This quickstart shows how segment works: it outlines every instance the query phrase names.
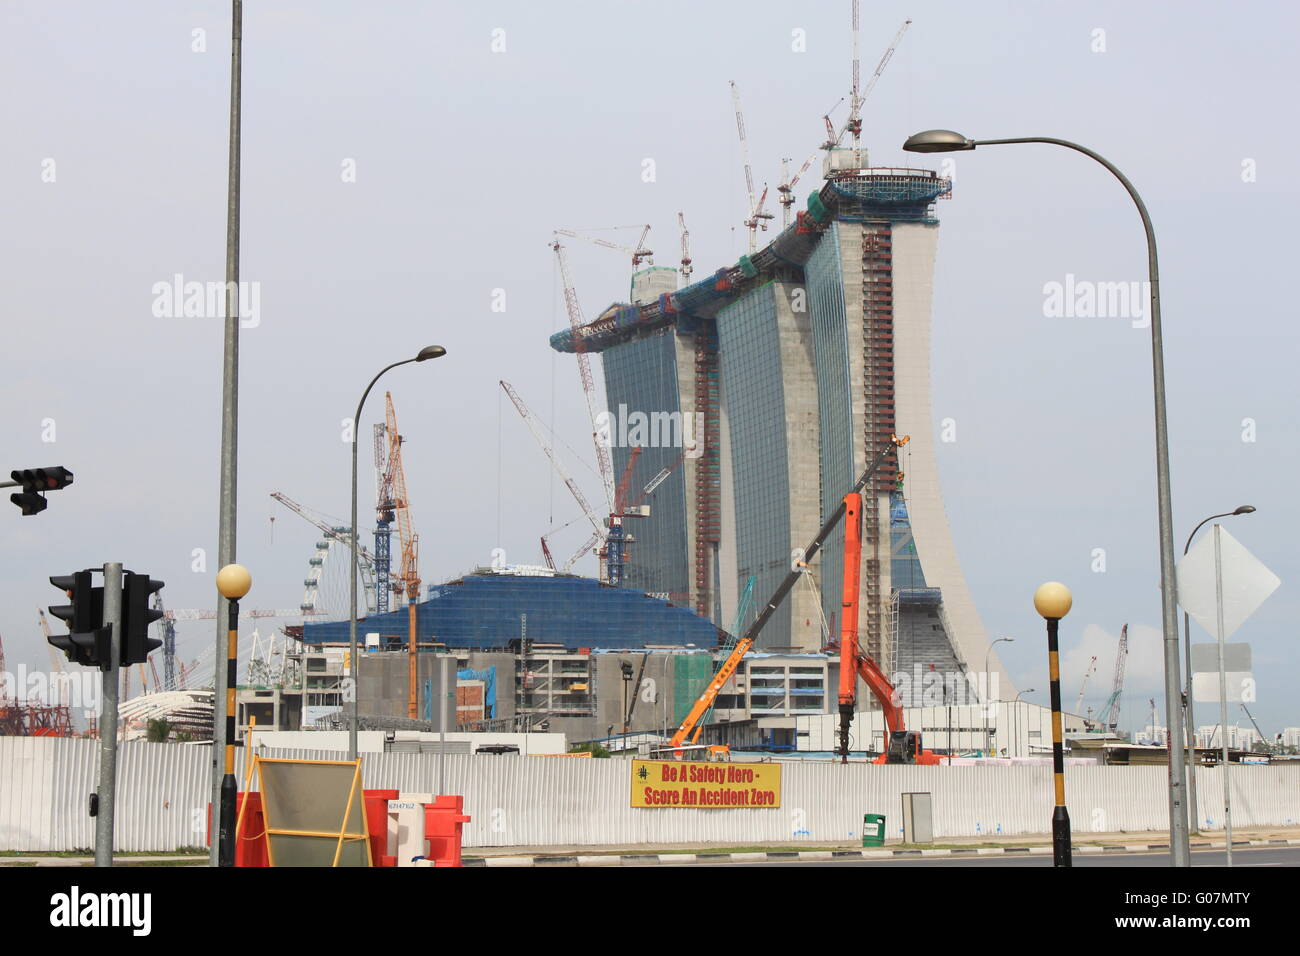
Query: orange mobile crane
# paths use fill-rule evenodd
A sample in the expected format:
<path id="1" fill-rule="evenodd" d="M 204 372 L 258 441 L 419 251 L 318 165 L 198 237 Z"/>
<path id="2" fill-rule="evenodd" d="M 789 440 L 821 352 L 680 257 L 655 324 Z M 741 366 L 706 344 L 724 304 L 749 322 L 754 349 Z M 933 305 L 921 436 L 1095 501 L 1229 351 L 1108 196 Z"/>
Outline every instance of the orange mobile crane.
<path id="1" fill-rule="evenodd" d="M 860 522 L 861 518 L 861 491 L 888 457 L 909 441 L 908 437 L 890 436 L 837 509 L 832 513 L 803 554 L 803 560 L 794 566 L 721 665 L 665 747 L 680 758 L 687 739 L 698 733 L 697 727 L 756 640 L 763 627 L 803 574 L 804 570 L 845 514 L 852 498 L 858 500 L 846 530 L 846 611 L 852 610 L 852 640 L 847 656 L 842 646 L 840 702 L 842 715 L 847 701 L 851 717 L 856 683 L 852 675 L 861 674 L 884 709 L 891 736 L 889 749 L 877 762 L 938 763 L 933 754 L 921 749 L 919 733 L 904 731 L 902 708 L 895 701 L 894 690 L 875 662 L 860 653 L 857 646 L 857 616 L 858 572 L 861 554 Z M 853 576 L 852 588 L 847 582 L 851 568 Z M 846 673 L 850 675 L 846 700 Z M 842 725 L 842 740 L 846 732 Z"/>
<path id="2" fill-rule="evenodd" d="M 874 763 L 912 763 L 932 765 L 942 762 L 932 751 L 923 750 L 920 732 L 906 730 L 902 707 L 894 688 L 876 662 L 861 651 L 858 641 L 858 603 L 860 583 L 862 496 L 858 490 L 846 495 L 843 502 L 845 521 L 844 569 L 841 623 L 839 689 L 838 697 L 840 718 L 838 751 L 842 763 L 847 763 L 850 727 L 856 708 L 856 686 L 859 675 L 881 706 L 889 733 L 888 746 Z"/>

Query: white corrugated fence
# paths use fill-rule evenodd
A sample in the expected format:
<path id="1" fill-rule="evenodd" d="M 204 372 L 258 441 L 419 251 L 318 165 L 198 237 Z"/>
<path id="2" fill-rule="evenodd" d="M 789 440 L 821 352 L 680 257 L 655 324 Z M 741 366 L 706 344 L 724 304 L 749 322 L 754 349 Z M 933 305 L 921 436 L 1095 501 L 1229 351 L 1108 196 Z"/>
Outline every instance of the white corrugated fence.
<path id="1" fill-rule="evenodd" d="M 471 822 L 465 825 L 465 846 L 504 846 L 699 843 L 743 844 L 798 841 L 857 841 L 864 813 L 885 813 L 890 836 L 901 831 L 901 793 L 932 792 L 935 837 L 1041 834 L 1051 831 L 1051 768 L 1046 766 L 877 766 L 864 764 L 784 763 L 780 809 L 635 809 L 630 806 L 631 763 L 623 760 L 387 753 L 363 755 L 364 787 L 430 793 L 439 791 L 439 760 L 445 759 L 447 791 L 463 794 Z M 87 815 L 87 800 L 97 781 L 98 741 L 84 739 L 0 737 L 0 850 L 49 851 L 92 847 L 94 821 Z M 208 747 L 132 742 L 121 745 L 116 844 L 121 852 L 164 851 L 205 844 L 212 754 Z M 1166 769 L 1159 767 L 1076 766 L 1066 768 L 1067 798 L 1075 837 L 1091 832 L 1156 831 L 1167 829 Z M 1293 826 L 1300 822 L 1300 766 L 1240 766 L 1232 769 L 1234 827 Z M 1202 830 L 1222 828 L 1222 770 L 1201 768 L 1197 776 Z M 264 755 L 338 760 L 338 752 L 265 750 Z M 242 750 L 236 774 L 243 780 Z"/>

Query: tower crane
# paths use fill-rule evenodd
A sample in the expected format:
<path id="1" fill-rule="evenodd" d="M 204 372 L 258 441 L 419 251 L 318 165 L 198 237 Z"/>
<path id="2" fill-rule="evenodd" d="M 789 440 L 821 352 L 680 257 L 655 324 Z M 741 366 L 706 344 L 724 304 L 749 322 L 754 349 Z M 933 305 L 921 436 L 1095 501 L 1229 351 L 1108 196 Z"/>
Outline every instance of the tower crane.
<path id="1" fill-rule="evenodd" d="M 561 273 L 567 312 L 591 427 L 596 460 L 608 509 L 612 510 L 614 489 L 611 462 L 609 450 L 601 439 L 595 404 L 595 389 L 584 337 L 582 331 L 583 317 L 564 252 L 564 247 L 556 238 L 550 245 L 555 252 Z"/>
<path id="2" fill-rule="evenodd" d="M 691 276 L 693 272 L 692 260 L 689 254 L 689 232 L 686 226 L 683 212 L 678 212 L 678 220 L 681 237 L 681 263 L 679 271 L 683 280 L 683 285 L 689 285 Z"/>
<path id="3" fill-rule="evenodd" d="M 389 609 L 391 558 L 391 526 L 394 519 L 392 477 L 389 470 L 385 439 L 387 432 L 386 423 L 376 423 L 374 427 L 374 466 L 379 477 L 376 497 L 375 566 L 376 589 L 375 594 L 375 613 L 386 613 Z"/>
<path id="4" fill-rule="evenodd" d="M 408 637 L 408 719 L 418 719 L 417 671 L 418 657 L 417 637 L 418 629 L 417 611 L 420 582 L 418 567 L 418 538 L 413 529 L 400 448 L 405 440 L 398 430 L 391 392 L 386 394 L 386 427 L 389 450 L 385 479 L 391 482 L 391 503 L 398 527 L 401 550 L 401 564 L 394 590 L 403 589 L 407 600 L 409 629 Z"/>
<path id="5" fill-rule="evenodd" d="M 545 453 L 566 487 L 593 528 L 594 536 L 564 567 L 565 571 L 595 544 L 603 542 L 606 536 L 606 530 L 593 508 L 561 463 L 532 413 L 512 386 L 503 380 L 499 380 L 500 385 L 512 402 L 528 427 L 534 438 Z M 543 540 L 544 556 L 549 556 L 549 551 Z M 553 562 L 548 559 L 548 565 L 553 566 Z"/>
<path id="6" fill-rule="evenodd" d="M 1074 712 L 1077 715 L 1082 715 L 1086 688 L 1089 680 L 1096 669 L 1097 656 L 1093 655 L 1090 660 L 1082 680 L 1079 694 Z"/>
<path id="7" fill-rule="evenodd" d="M 1123 686 L 1128 648 L 1127 624 L 1123 624 L 1118 645 L 1112 691 L 1098 717 L 1098 724 L 1114 734 L 1118 726 L 1121 703 L 1121 695 Z"/>
<path id="8" fill-rule="evenodd" d="M 328 522 L 326 517 L 303 506 L 279 491 L 272 492 L 270 496 L 320 530 L 327 540 L 340 542 L 344 547 L 351 548 L 351 530 L 349 526 Z M 376 581 L 375 581 L 377 561 L 376 557 L 358 541 L 358 561 L 366 605 L 370 613 L 374 613 L 378 608 Z M 315 613 L 314 608 L 305 605 L 300 608 L 299 614 L 309 615 Z"/>
<path id="9" fill-rule="evenodd" d="M 730 81 L 732 97 L 741 149 L 748 199 L 748 217 L 744 222 L 749 234 L 749 252 L 754 253 L 757 248 L 757 229 L 767 230 L 767 221 L 774 218 L 773 214 L 762 210 L 768 193 L 766 183 L 759 201 L 755 202 L 754 185 L 746 133 L 738 89 L 735 81 Z"/>
<path id="10" fill-rule="evenodd" d="M 905 20 L 882 56 L 873 74 L 867 83 L 865 89 L 859 90 L 859 67 L 858 46 L 859 24 L 859 3 L 854 0 L 852 7 L 853 63 L 852 68 L 852 88 L 850 100 L 850 110 L 844 126 L 836 135 L 828 117 L 824 117 L 828 128 L 828 149 L 837 147 L 846 131 L 852 133 L 855 150 L 859 145 L 862 126 L 861 113 L 862 104 L 871 93 L 884 71 L 912 21 Z"/>
<path id="11" fill-rule="evenodd" d="M 653 251 L 645 247 L 645 242 L 651 227 L 648 223 L 642 227 L 642 232 L 635 248 L 631 248 L 606 240 L 581 234 L 575 231 L 567 229 L 556 229 L 555 234 L 580 239 L 598 245 L 628 254 L 632 257 L 632 266 L 635 271 L 644 259 L 648 264 L 653 265 Z M 609 227 L 615 229 L 627 227 Z"/>

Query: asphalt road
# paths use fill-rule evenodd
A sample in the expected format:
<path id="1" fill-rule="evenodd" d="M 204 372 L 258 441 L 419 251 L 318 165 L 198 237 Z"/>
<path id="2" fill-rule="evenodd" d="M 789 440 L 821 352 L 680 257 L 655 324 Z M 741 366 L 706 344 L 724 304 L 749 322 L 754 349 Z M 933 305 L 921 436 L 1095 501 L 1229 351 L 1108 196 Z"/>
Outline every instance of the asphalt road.
<path id="1" fill-rule="evenodd" d="M 848 860 L 772 861 L 729 865 L 780 866 L 870 866 L 905 867 L 1052 867 L 1050 854 L 1037 855 L 1009 854 L 999 856 L 961 857 L 899 857 L 891 859 Z M 1072 864 L 1076 867 L 1170 867 L 1170 857 L 1168 851 L 1095 854 L 1073 854 Z M 1233 867 L 1273 867 L 1300 866 L 1300 847 L 1280 848 L 1233 848 Z M 1226 867 L 1226 857 L 1223 849 L 1192 851 L 1192 867 Z M 726 865 L 722 864 L 694 863 L 685 865 Z"/>

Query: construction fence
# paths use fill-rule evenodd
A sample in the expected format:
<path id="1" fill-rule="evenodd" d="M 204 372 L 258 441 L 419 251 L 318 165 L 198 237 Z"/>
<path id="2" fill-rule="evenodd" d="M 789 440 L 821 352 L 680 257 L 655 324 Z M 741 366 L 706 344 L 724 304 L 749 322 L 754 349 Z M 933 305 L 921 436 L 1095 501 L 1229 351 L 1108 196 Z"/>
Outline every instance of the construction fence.
<path id="1" fill-rule="evenodd" d="M 363 754 L 364 787 L 436 794 L 444 774 L 447 792 L 464 795 L 470 821 L 463 830 L 466 847 L 696 843 L 746 845 L 802 841 L 858 842 L 865 813 L 885 813 L 890 838 L 901 835 L 901 794 L 915 792 L 933 793 L 934 838 L 1049 834 L 1053 781 L 1050 766 L 886 766 L 795 762 L 783 764 L 780 807 L 699 809 L 631 807 L 632 764 L 629 760 L 400 753 Z M 94 820 L 88 815 L 88 796 L 97 786 L 98 740 L 68 738 L 0 737 L 0 850 L 65 851 L 93 847 Z M 115 849 L 121 852 L 167 851 L 205 845 L 213 757 L 210 747 L 130 742 L 119 750 Z M 1166 768 L 1075 765 L 1066 768 L 1067 799 L 1076 841 L 1090 833 L 1167 830 Z M 1233 823 L 1235 827 L 1287 827 L 1300 823 L 1300 765 L 1240 766 L 1231 768 Z M 1201 830 L 1222 829 L 1222 769 L 1197 768 Z M 266 750 L 263 756 L 339 759 L 338 751 Z M 243 787 L 243 751 L 236 770 Z"/>

